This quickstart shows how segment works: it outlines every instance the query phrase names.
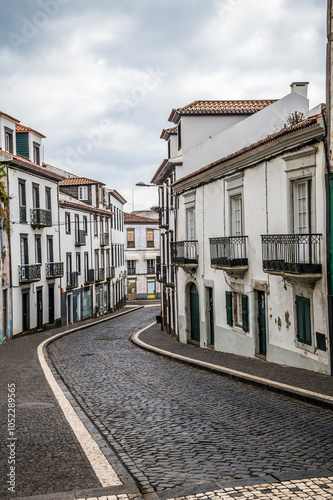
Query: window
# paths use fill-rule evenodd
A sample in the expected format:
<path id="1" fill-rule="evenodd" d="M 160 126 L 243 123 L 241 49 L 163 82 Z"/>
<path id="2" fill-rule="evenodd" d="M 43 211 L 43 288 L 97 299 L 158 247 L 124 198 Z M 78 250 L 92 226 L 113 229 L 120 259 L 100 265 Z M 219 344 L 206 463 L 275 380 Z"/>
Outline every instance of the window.
<path id="1" fill-rule="evenodd" d="M 227 323 L 230 327 L 234 325 L 242 328 L 245 332 L 249 331 L 249 323 L 248 318 L 249 314 L 248 307 L 248 296 L 244 294 L 237 292 L 226 292 L 226 307 Z"/>
<path id="2" fill-rule="evenodd" d="M 129 275 L 133 275 L 136 274 L 136 265 L 135 260 L 128 260 L 127 263 L 127 271 Z"/>
<path id="3" fill-rule="evenodd" d="M 187 208 L 186 211 L 186 226 L 187 236 L 187 240 L 191 240 L 191 241 L 195 239 L 195 216 L 194 207 L 192 208 Z"/>
<path id="4" fill-rule="evenodd" d="M 39 189 L 39 185 L 34 183 L 33 182 L 32 187 L 33 203 L 33 207 L 36 208 L 40 208 L 40 204 Z"/>
<path id="5" fill-rule="evenodd" d="M 47 262 L 50 263 L 54 262 L 53 251 L 53 238 L 52 236 L 48 236 L 47 239 Z"/>
<path id="6" fill-rule="evenodd" d="M 39 236 L 35 236 L 35 263 L 38 264 L 42 264 L 42 260 L 41 245 L 41 237 Z"/>
<path id="7" fill-rule="evenodd" d="M 147 262 L 147 274 L 154 274 L 155 272 L 155 260 L 153 259 L 148 259 Z"/>
<path id="8" fill-rule="evenodd" d="M 88 199 L 88 186 L 79 186 L 78 189 L 78 200 L 85 201 L 89 200 Z"/>
<path id="9" fill-rule="evenodd" d="M 77 252 L 76 255 L 76 270 L 78 274 L 81 274 L 81 256 L 80 252 Z"/>
<path id="10" fill-rule="evenodd" d="M 88 224 L 87 217 L 85 216 L 83 216 L 83 227 L 85 235 L 89 234 L 88 233 Z"/>
<path id="11" fill-rule="evenodd" d="M 297 338 L 300 343 L 306 344 L 312 346 L 311 322 L 310 301 L 311 299 L 299 296 L 296 296 L 296 305 L 297 327 Z"/>
<path id="12" fill-rule="evenodd" d="M 128 229 L 127 232 L 127 247 L 130 248 L 135 248 L 135 230 L 133 229 Z"/>
<path id="13" fill-rule="evenodd" d="M 180 150 L 182 146 L 181 128 L 181 121 L 178 126 L 177 132 L 178 142 L 178 150 Z"/>
<path id="14" fill-rule="evenodd" d="M 98 237 L 98 220 L 96 214 L 94 217 L 94 236 L 97 237 Z"/>
<path id="15" fill-rule="evenodd" d="M 25 224 L 26 220 L 26 181 L 21 179 L 19 179 L 19 194 L 20 214 L 20 222 Z"/>
<path id="16" fill-rule="evenodd" d="M 98 194 L 99 200 L 98 200 L 100 204 L 101 204 L 103 200 L 102 195 L 102 188 L 100 185 L 98 188 Z"/>
<path id="17" fill-rule="evenodd" d="M 71 232 L 71 226 L 70 213 L 66 212 L 65 215 L 65 229 L 67 234 L 70 234 Z"/>
<path id="18" fill-rule="evenodd" d="M 147 248 L 150 248 L 154 247 L 154 230 L 152 229 L 147 229 Z"/>
<path id="19" fill-rule="evenodd" d="M 302 180 L 293 182 L 294 215 L 294 234 L 310 234 L 310 219 L 311 207 L 310 203 L 311 195 L 311 180 Z"/>
<path id="20" fill-rule="evenodd" d="M 113 229 L 114 225 L 114 214 L 112 213 L 111 216 L 111 229 Z M 113 211 L 113 206 L 111 203 L 110 206 L 111 212 L 114 212 Z M 110 199 L 111 201 L 111 197 L 110 195 Z"/>
<path id="21" fill-rule="evenodd" d="M 230 198 L 231 208 L 231 236 L 241 236 L 243 232 L 242 225 L 243 227 L 242 218 L 242 199 L 241 195 L 237 195 Z"/>
<path id="22" fill-rule="evenodd" d="M 51 210 L 51 188 L 47 187 L 45 189 L 45 205 L 47 210 Z"/>
<path id="23" fill-rule="evenodd" d="M 9 153 L 14 153 L 13 146 L 13 130 L 9 129 L 10 128 L 5 127 L 5 151 Z"/>
<path id="24" fill-rule="evenodd" d="M 33 162 L 36 164 L 40 165 L 40 146 L 39 144 L 34 142 L 33 145 Z"/>
<path id="25" fill-rule="evenodd" d="M 21 235 L 20 238 L 20 247 L 21 261 L 21 265 L 28 265 L 29 261 L 28 252 L 28 235 Z"/>

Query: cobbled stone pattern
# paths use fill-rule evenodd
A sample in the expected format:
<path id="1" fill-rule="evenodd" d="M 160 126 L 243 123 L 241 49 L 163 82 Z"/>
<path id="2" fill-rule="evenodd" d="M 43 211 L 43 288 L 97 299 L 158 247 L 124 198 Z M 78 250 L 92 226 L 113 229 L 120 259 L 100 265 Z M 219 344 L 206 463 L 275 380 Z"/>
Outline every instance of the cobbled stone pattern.
<path id="1" fill-rule="evenodd" d="M 0 434 L 1 438 L 0 451 L 0 469 L 1 473 L 0 490 L 0 500 L 13 499 L 22 496 L 39 495 L 61 491 L 70 491 L 76 488 L 95 488 L 100 486 L 99 482 L 69 425 L 55 399 L 51 390 L 46 381 L 37 357 L 37 346 L 48 335 L 52 337 L 52 333 L 24 337 L 13 340 L 1 346 L 0 409 Z M 8 491 L 7 476 L 9 469 L 8 460 L 9 452 L 6 447 L 8 434 L 7 425 L 7 403 L 8 385 L 13 383 L 16 387 L 16 426 L 15 435 L 17 439 L 15 453 L 16 480 L 15 493 Z"/>
<path id="2" fill-rule="evenodd" d="M 333 477 L 324 478 L 297 480 L 286 481 L 279 483 L 255 485 L 246 486 L 230 487 L 198 494 L 172 498 L 167 500 L 253 500 L 257 499 L 284 500 L 298 499 L 307 500 L 324 500 L 333 498 Z"/>
<path id="3" fill-rule="evenodd" d="M 84 409 L 116 451 L 145 492 L 160 491 L 183 485 L 197 485 L 204 482 L 223 481 L 318 469 L 322 467 L 331 470 L 333 466 L 333 412 L 312 405 L 170 360 L 140 349 L 129 341 L 129 336 L 155 319 L 157 309 L 145 308 L 125 316 L 57 340 L 49 348 L 50 355 L 62 377 Z"/>

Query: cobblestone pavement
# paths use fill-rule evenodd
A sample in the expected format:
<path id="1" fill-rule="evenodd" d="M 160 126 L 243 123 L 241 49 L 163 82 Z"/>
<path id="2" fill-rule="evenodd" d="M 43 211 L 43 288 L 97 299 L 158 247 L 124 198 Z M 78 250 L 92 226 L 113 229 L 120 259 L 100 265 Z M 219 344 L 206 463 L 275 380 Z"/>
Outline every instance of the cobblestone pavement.
<path id="1" fill-rule="evenodd" d="M 194 491 L 200 484 L 217 481 L 221 484 L 229 480 L 247 479 L 249 484 L 256 478 L 269 475 L 276 477 L 284 473 L 294 474 L 317 470 L 319 477 L 321 467 L 333 471 L 333 415 L 331 411 L 317 407 L 185 365 L 170 360 L 142 350 L 129 342 L 129 336 L 155 319 L 156 308 L 145 308 L 125 316 L 59 339 L 49 347 L 49 353 L 63 379 L 84 409 L 146 492 L 156 491 L 160 493 L 174 487 L 192 487 Z M 233 498 L 241 495 L 235 492 Z"/>

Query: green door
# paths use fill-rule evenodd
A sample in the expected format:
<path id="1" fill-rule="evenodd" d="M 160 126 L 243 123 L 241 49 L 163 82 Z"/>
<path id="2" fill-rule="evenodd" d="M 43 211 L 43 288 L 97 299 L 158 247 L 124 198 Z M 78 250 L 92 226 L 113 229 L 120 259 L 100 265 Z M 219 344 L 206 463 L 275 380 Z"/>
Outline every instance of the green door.
<path id="1" fill-rule="evenodd" d="M 199 296 L 197 287 L 193 282 L 190 288 L 190 302 L 191 324 L 191 339 L 200 342 L 200 336 L 199 313 Z"/>
<path id="2" fill-rule="evenodd" d="M 210 344 L 213 345 L 214 345 L 215 341 L 214 332 L 214 318 L 213 299 L 213 290 L 212 288 L 208 288 L 209 294 L 209 304 L 208 309 L 209 313 L 210 333 Z"/>
<path id="3" fill-rule="evenodd" d="M 266 355 L 266 324 L 265 301 L 265 292 L 259 291 L 258 292 L 258 320 L 259 342 L 259 354 L 264 355 Z"/>

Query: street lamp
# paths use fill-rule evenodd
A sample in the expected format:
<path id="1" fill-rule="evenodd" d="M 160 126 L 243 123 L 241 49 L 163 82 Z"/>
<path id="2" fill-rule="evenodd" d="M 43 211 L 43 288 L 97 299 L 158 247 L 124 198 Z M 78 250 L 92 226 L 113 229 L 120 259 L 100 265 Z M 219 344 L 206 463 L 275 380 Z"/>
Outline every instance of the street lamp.
<path id="1" fill-rule="evenodd" d="M 141 181 L 141 182 L 136 183 L 136 186 L 141 187 L 168 187 L 165 185 L 149 184 L 147 184 Z"/>

